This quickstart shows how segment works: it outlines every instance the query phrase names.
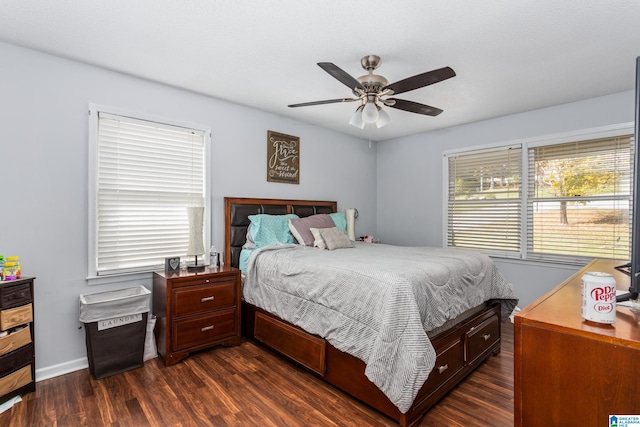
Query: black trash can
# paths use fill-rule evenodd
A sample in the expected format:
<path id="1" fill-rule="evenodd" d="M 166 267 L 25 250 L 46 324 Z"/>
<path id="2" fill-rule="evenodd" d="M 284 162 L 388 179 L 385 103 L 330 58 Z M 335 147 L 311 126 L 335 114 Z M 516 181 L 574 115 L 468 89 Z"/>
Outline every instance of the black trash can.
<path id="1" fill-rule="evenodd" d="M 80 295 L 80 321 L 84 323 L 87 353 L 90 372 L 96 380 L 143 366 L 144 350 L 151 291 L 142 286 L 137 287 L 91 294 Z"/>

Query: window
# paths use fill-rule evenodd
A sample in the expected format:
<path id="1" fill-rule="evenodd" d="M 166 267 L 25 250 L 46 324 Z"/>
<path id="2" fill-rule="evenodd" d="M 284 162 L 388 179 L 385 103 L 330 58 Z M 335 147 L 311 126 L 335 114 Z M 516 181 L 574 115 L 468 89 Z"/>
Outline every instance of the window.
<path id="1" fill-rule="evenodd" d="M 151 119 L 134 117 L 130 114 L 116 113 L 94 105 L 90 109 L 90 177 L 93 181 L 90 187 L 89 277 L 96 276 L 146 271 L 162 268 L 165 257 L 186 256 L 188 241 L 188 222 L 186 206 L 209 206 L 206 159 L 209 131 L 201 127 L 187 126 Z M 204 236 L 208 236 L 209 221 L 205 219 Z"/>
<path id="2" fill-rule="evenodd" d="M 575 256 L 622 259 L 629 258 L 630 232 L 631 173 L 632 165 L 630 136 L 616 137 L 529 148 L 528 210 L 527 221 L 528 244 L 527 251 L 530 259 L 569 261 Z"/>
<path id="3" fill-rule="evenodd" d="M 521 222 L 521 165 L 522 161 L 521 148 L 517 146 L 453 155 L 448 157 L 448 221 L 447 245 L 452 246 L 482 249 L 494 255 L 518 254 L 520 250 Z"/>
<path id="4" fill-rule="evenodd" d="M 633 141 L 631 125 L 615 127 L 484 149 L 445 153 L 447 176 L 446 230 L 447 246 L 475 248 L 496 256 L 553 262 L 575 263 L 596 257 L 605 258 L 628 259 L 630 239 Z"/>

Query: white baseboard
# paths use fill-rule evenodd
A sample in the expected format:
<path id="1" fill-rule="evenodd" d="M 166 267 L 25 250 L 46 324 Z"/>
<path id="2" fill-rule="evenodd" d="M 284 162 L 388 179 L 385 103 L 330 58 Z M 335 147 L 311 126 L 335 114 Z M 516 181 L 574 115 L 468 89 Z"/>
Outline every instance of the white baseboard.
<path id="1" fill-rule="evenodd" d="M 38 369 L 36 369 L 36 382 L 37 382 L 52 378 L 69 373 L 88 368 L 88 359 L 86 357 L 78 359 L 47 367 Z"/>

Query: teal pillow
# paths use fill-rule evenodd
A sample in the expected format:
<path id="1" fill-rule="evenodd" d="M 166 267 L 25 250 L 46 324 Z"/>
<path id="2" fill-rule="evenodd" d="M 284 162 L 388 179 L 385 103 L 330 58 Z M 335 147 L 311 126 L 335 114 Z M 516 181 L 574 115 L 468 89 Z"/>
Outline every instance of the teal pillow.
<path id="1" fill-rule="evenodd" d="M 248 217 L 251 222 L 250 232 L 256 247 L 257 248 L 277 243 L 286 244 L 293 244 L 294 240 L 289 228 L 289 220 L 300 218 L 294 214 L 279 215 L 259 214 L 257 215 L 251 215 Z"/>
<path id="2" fill-rule="evenodd" d="M 336 213 L 332 213 L 328 215 L 331 217 L 335 224 L 337 229 L 341 231 L 345 234 L 347 234 L 346 223 L 346 218 L 344 213 L 340 212 Z"/>

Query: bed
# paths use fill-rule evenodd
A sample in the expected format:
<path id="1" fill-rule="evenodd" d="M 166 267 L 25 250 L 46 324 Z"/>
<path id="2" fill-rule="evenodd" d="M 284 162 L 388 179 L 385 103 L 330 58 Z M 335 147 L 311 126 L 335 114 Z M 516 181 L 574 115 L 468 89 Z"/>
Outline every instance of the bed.
<path id="1" fill-rule="evenodd" d="M 359 336 L 371 336 L 371 341 L 360 339 L 357 347 L 341 339 L 335 325 L 326 322 L 337 316 L 327 315 L 324 305 L 293 306 L 300 302 L 307 305 L 307 296 L 291 299 L 291 295 L 278 289 L 280 282 L 297 284 L 290 269 L 304 270 L 302 282 L 312 277 L 330 276 L 332 282 L 341 281 L 341 289 L 350 288 L 359 289 L 352 276 L 342 276 L 343 267 L 362 251 L 370 263 L 373 259 L 379 265 L 392 250 L 402 252 L 403 263 L 419 251 L 421 256 L 430 254 L 434 248 L 392 248 L 387 245 L 356 243 L 354 250 L 325 251 L 293 244 L 263 247 L 251 258 L 243 290 L 242 319 L 243 335 L 258 341 L 294 361 L 329 383 L 382 412 L 404 426 L 417 425 L 425 413 L 440 399 L 490 356 L 500 352 L 500 322 L 516 303 L 510 285 L 500 282 L 499 290 L 478 302 L 461 302 L 448 316 L 445 322 L 438 313 L 437 326 L 429 327 L 431 315 L 423 316 L 422 309 L 415 311 L 412 304 L 405 304 L 416 290 L 394 292 L 391 301 L 400 300 L 399 308 L 394 312 L 387 308 L 379 310 L 392 313 L 391 327 L 381 321 L 363 329 L 359 320 L 353 328 Z M 240 266 L 242 249 L 247 240 L 247 230 L 251 222 L 249 216 L 261 214 L 276 215 L 294 214 L 301 218 L 337 213 L 337 202 L 327 201 L 240 198 L 226 197 L 225 202 L 225 263 L 236 267 Z M 391 277 L 393 281 L 406 276 L 392 268 L 393 262 L 387 262 L 389 266 L 377 272 L 375 276 Z M 308 257 L 321 257 L 324 270 L 313 273 L 315 268 L 308 264 L 300 264 Z M 364 293 L 344 302 L 350 307 L 369 297 Z M 270 303 L 255 296 L 265 291 L 276 296 Z M 390 340 L 384 337 L 393 336 L 394 347 L 390 350 L 378 344 Z M 452 262 L 476 264 L 473 253 L 471 257 Z M 273 286 L 256 287 L 257 282 L 261 284 L 275 276 Z M 289 270 L 285 276 L 277 276 L 276 265 Z M 442 248 L 444 255 L 446 263 L 452 253 Z M 496 283 L 496 272 L 491 270 L 491 281 Z M 310 288 L 305 283 L 299 283 L 297 288 Z M 319 313 L 319 321 L 308 313 Z M 266 275 L 268 279 L 257 277 L 258 272 Z M 393 371 L 385 372 L 387 364 Z M 359 276 L 369 276 L 365 270 Z M 364 266 L 370 270 L 378 270 L 370 266 Z M 396 287 L 403 289 L 404 282 Z"/>

